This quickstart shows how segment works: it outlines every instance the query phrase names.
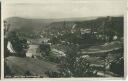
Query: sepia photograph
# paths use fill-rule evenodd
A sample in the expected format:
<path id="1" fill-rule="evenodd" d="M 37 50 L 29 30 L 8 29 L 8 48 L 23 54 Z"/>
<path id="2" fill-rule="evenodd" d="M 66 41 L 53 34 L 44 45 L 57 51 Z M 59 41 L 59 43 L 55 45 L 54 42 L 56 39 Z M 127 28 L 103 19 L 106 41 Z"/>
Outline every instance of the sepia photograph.
<path id="1" fill-rule="evenodd" d="M 124 0 L 98 0 L 70 1 L 66 1 L 55 1 L 49 2 L 51 1 L 33 3 L 25 2 L 19 3 L 21 2 L 5 2 L 4 7 L 4 14 L 3 18 L 4 30 L 4 78 L 113 78 L 115 77 L 120 78 L 124 78 Z M 19 0 L 17 1 L 23 1 Z"/>
<path id="2" fill-rule="evenodd" d="M 1 32 L 1 1 L 0 1 L 0 32 Z M 1 75 L 1 49 L 0 49 L 0 75 Z M 1 35 L 0 35 L 0 46 L 1 46 Z M 1 76 L 0 76 L 0 79 L 1 79 Z M 1 47 L 0 47 L 1 48 Z"/>

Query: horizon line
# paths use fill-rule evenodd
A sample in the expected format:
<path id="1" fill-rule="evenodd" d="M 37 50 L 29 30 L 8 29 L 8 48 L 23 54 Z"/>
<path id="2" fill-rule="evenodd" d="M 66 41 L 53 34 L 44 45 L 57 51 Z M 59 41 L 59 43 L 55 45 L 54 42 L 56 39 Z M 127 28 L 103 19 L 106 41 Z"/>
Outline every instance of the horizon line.
<path id="1" fill-rule="evenodd" d="M 14 16 L 5 18 L 3 19 L 14 18 L 18 18 L 31 19 L 68 19 L 75 18 L 73 19 L 78 18 L 94 18 L 107 17 L 124 17 L 124 15 L 109 15 L 105 16 L 90 16 L 86 17 L 88 16 L 82 17 L 67 17 L 55 18 L 40 18 L 30 17 L 26 17 Z"/>

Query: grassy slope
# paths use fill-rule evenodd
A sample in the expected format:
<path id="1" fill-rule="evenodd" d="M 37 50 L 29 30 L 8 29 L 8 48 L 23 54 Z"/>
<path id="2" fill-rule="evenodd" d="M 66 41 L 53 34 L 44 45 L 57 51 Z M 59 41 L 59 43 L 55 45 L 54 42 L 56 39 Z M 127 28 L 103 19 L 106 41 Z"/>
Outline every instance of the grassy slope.
<path id="1" fill-rule="evenodd" d="M 35 59 L 31 58 L 23 58 L 10 56 L 10 57 L 5 58 L 5 61 L 11 70 L 12 73 L 14 73 L 14 75 L 24 75 L 25 72 L 28 71 L 34 75 L 41 75 L 46 77 L 46 75 L 44 73 L 47 71 L 53 71 L 57 72 L 58 69 L 56 64 L 48 62 L 46 62 L 42 60 Z"/>
<path id="2" fill-rule="evenodd" d="M 82 52 L 83 54 L 88 53 L 86 54 L 91 54 L 104 53 L 115 50 L 119 49 L 123 47 L 123 43 L 119 41 L 114 41 L 116 42 L 106 43 L 106 45 L 97 46 L 93 46 L 87 49 L 82 50 Z"/>

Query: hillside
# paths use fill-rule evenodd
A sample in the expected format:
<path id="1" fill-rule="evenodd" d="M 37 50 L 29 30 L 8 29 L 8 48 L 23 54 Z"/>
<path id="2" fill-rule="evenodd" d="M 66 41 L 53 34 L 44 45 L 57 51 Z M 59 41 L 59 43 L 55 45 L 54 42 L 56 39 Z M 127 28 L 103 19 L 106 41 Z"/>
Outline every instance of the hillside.
<path id="1" fill-rule="evenodd" d="M 6 62 L 12 74 L 17 75 L 15 76 L 20 75 L 25 75 L 26 72 L 30 72 L 32 76 L 33 75 L 34 76 L 35 75 L 36 76 L 40 75 L 41 76 L 46 77 L 48 76 L 44 73 L 48 71 L 58 72 L 58 69 L 56 64 L 54 63 L 52 63 L 41 60 L 30 58 L 23 58 L 10 56 L 10 57 L 5 58 L 5 62 Z"/>
<path id="2" fill-rule="evenodd" d="M 91 28 L 92 30 L 92 27 L 94 31 L 98 31 L 100 32 L 105 27 L 106 30 L 110 29 L 104 26 L 108 26 L 105 24 L 108 24 L 109 17 L 98 17 L 100 18 L 95 17 L 89 18 L 91 17 L 83 18 L 70 18 L 54 19 L 28 19 L 17 17 L 10 17 L 12 18 L 7 18 L 6 20 L 9 25 L 10 25 L 9 27 L 9 31 L 15 31 L 20 32 L 27 36 L 28 37 L 30 37 L 31 33 L 33 35 L 37 34 L 36 37 L 38 37 L 42 32 L 48 35 L 53 34 L 53 35 L 57 35 L 58 33 L 62 33 L 63 31 L 63 35 L 65 33 L 69 33 L 72 29 L 73 25 L 75 25 L 75 29 L 78 30 L 80 30 L 82 28 Z M 121 36 L 123 33 L 122 34 L 123 30 L 123 17 L 111 17 L 111 21 L 112 27 L 110 27 L 114 32 L 118 32 Z"/>
<path id="3" fill-rule="evenodd" d="M 44 77 L 48 76 L 44 73 L 50 70 L 55 71 L 59 70 L 58 69 L 56 64 L 58 64 L 61 69 L 59 73 L 61 74 L 52 72 L 48 73 L 49 77 L 80 77 L 97 76 L 94 71 L 101 72 L 105 70 L 105 69 L 115 73 L 119 75 L 119 76 L 123 76 L 123 60 L 120 60 L 121 64 L 117 64 L 116 63 L 117 62 L 118 63 L 118 60 L 123 58 L 123 26 L 123 17 L 111 17 L 107 16 L 109 17 L 101 17 L 93 19 L 83 18 L 74 19 L 70 18 L 66 19 L 28 19 L 20 18 L 16 17 L 7 19 L 6 27 L 10 28 L 8 32 L 7 30 L 8 36 L 6 36 L 9 41 L 11 41 L 13 46 L 17 52 L 14 56 L 10 56 L 7 50 L 7 53 L 5 57 L 5 63 L 11 70 L 11 74 L 8 75 L 25 75 L 26 77 L 26 74 L 33 75 L 40 75 Z M 25 56 L 25 54 L 31 44 L 35 45 L 39 45 L 39 53 L 42 55 L 38 58 L 39 57 L 33 57 L 29 58 Z M 114 69 L 116 65 L 120 66 L 118 67 L 122 70 L 117 73 L 118 70 L 114 70 L 112 71 L 108 69 L 110 69 Z M 66 56 L 64 57 L 56 57 L 58 56 L 56 55 L 60 53 L 61 50 Z M 51 51 L 52 50 L 55 49 L 57 50 L 54 50 L 56 54 L 54 56 Z M 114 63 L 115 65 L 111 65 L 110 63 Z M 7 67 L 5 71 L 9 69 Z M 5 73 L 6 74 L 10 73 L 9 72 Z M 54 62 L 54 64 L 52 63 L 50 62 Z M 111 68 L 109 68 L 110 65 L 111 67 Z M 34 55 L 38 52 L 36 52 Z"/>
<path id="4" fill-rule="evenodd" d="M 7 21 L 10 25 L 10 29 L 8 30 L 12 31 L 17 29 L 23 32 L 23 31 L 27 30 L 28 32 L 32 32 L 33 29 L 35 32 L 43 29 L 49 27 L 49 25 L 52 26 L 49 24 L 53 23 L 56 23 L 57 21 L 57 25 L 59 22 L 61 25 L 61 22 L 66 21 L 68 22 L 73 21 L 82 21 L 96 19 L 96 18 L 91 17 L 93 18 L 69 18 L 55 19 L 29 19 L 17 17 L 10 17 L 12 18 L 8 18 L 4 20 Z M 28 30 L 31 29 L 31 31 Z"/>

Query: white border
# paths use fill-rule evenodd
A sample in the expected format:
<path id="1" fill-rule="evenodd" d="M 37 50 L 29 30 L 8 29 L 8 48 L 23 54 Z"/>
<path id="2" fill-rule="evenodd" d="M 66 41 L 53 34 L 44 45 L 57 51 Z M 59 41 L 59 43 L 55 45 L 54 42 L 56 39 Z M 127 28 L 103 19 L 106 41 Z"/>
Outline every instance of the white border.
<path id="1" fill-rule="evenodd" d="M 4 1 L 6 0 L 2 0 L 1 3 L 1 79 L 4 79 L 4 30 L 3 21 L 3 17 L 4 13 L 3 12 L 4 6 L 3 6 L 5 2 Z"/>
<path id="2" fill-rule="evenodd" d="M 4 33 L 3 29 L 4 31 L 3 22 L 3 17 L 4 15 L 3 10 L 4 12 L 3 8 L 4 10 L 4 5 L 6 1 L 4 0 L 2 0 L 1 3 L 1 80 L 8 80 L 6 81 L 11 80 L 45 80 L 47 81 L 56 80 L 60 81 L 58 80 L 64 80 L 62 81 L 67 80 L 72 80 L 77 81 L 77 80 L 81 81 L 86 80 L 126 80 L 127 76 L 127 73 L 128 69 L 127 71 L 128 63 L 128 59 L 127 61 L 128 55 L 127 56 L 128 51 L 127 48 L 128 44 L 127 41 L 128 35 L 127 31 L 128 33 L 127 27 L 128 19 L 127 10 L 127 6 L 125 6 L 126 10 L 124 13 L 124 63 L 125 67 L 123 68 L 125 69 L 124 73 L 125 71 L 124 78 L 115 78 L 117 77 L 113 78 L 98 78 L 100 77 L 96 78 L 4 78 Z M 43 1 L 39 0 L 42 2 L 58 2 L 58 3 L 62 1 L 60 0 L 61 1 L 56 0 L 52 1 L 54 0 L 50 1 L 42 0 Z M 66 0 L 66 2 L 73 2 L 71 1 L 75 2 L 73 1 L 78 2 L 86 2 L 83 0 L 76 0 L 78 1 L 72 0 L 68 1 Z M 27 0 L 27 4 L 29 2 L 30 4 L 30 1 L 33 3 L 37 2 L 36 1 L 28 0 Z M 127 5 L 127 0 L 124 0 L 124 5 Z M 12 0 L 12 1 L 16 1 L 17 0 Z M 26 0 L 21 1 L 23 2 Z M 11 2 L 11 0 L 9 1 Z"/>

